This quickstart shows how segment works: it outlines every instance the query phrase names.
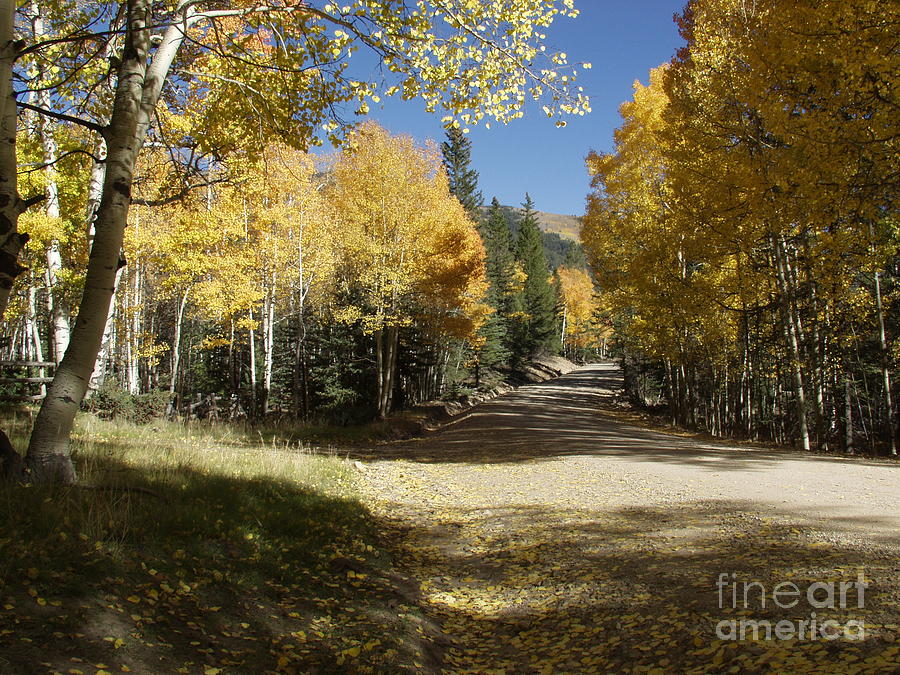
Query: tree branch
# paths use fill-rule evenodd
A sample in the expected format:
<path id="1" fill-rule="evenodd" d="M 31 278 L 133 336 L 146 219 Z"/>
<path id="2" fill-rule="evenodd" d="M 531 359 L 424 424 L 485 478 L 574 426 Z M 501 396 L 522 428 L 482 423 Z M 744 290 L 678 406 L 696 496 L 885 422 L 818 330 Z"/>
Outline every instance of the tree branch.
<path id="1" fill-rule="evenodd" d="M 53 111 L 42 108 L 23 101 L 16 101 L 17 106 L 57 120 L 69 122 L 92 130 L 105 137 L 106 132 L 106 128 L 96 123 L 66 114 Z"/>
<path id="2" fill-rule="evenodd" d="M 52 161 L 34 165 L 31 168 L 18 171 L 19 175 L 26 174 L 42 170 L 48 167 L 56 164 L 56 163 L 69 156 L 81 154 L 85 155 L 92 159 L 95 162 L 99 163 L 103 161 L 92 153 L 82 149 L 76 149 L 62 154 Z"/>

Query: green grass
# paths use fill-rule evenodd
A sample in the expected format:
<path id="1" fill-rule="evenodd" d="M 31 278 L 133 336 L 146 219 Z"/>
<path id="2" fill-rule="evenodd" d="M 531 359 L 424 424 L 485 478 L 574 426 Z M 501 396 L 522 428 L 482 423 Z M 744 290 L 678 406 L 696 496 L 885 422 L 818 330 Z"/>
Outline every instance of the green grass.
<path id="1" fill-rule="evenodd" d="M 0 486 L 0 673 L 61 673 L 134 672 L 138 673 L 397 672 L 416 669 L 422 659 L 414 601 L 401 591 L 370 515 L 356 494 L 356 472 L 350 463 L 333 455 L 314 454 L 302 444 L 279 444 L 246 428 L 191 426 L 160 422 L 140 427 L 81 415 L 72 440 L 79 483 L 99 489 Z M 24 448 L 30 420 L 22 416 L 0 422 L 18 448 Z"/>

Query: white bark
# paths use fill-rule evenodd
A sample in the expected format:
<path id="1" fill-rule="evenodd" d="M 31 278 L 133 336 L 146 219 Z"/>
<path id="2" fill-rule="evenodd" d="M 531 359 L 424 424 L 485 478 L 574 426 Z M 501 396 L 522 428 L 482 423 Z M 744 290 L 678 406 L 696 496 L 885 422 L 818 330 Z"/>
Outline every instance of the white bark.
<path id="1" fill-rule="evenodd" d="M 140 393 L 140 377 L 138 357 L 139 342 L 142 331 L 142 321 L 143 317 L 142 310 L 142 267 L 139 262 L 133 262 L 128 268 L 129 278 L 128 309 L 126 337 L 126 385 L 130 394 L 135 395 Z"/>
<path id="2" fill-rule="evenodd" d="M 94 148 L 94 155 L 97 159 L 92 164 L 88 187 L 86 212 L 85 217 L 88 250 L 92 250 L 96 229 L 96 220 L 103 192 L 106 170 L 106 141 L 100 137 Z"/>
<path id="3" fill-rule="evenodd" d="M 773 237 L 776 278 L 778 283 L 782 309 L 783 329 L 790 356 L 790 363 L 795 399 L 795 412 L 797 417 L 800 440 L 802 449 L 808 452 L 810 448 L 805 391 L 801 359 L 799 329 L 793 309 L 791 299 L 790 272 L 783 243 L 779 237 Z"/>
<path id="4" fill-rule="evenodd" d="M 58 241 L 53 239 L 45 250 L 45 257 L 47 270 L 45 277 L 47 311 L 51 321 L 50 332 L 51 353 L 56 364 L 60 362 L 68 345 L 70 335 L 69 312 L 57 291 L 59 273 L 62 268 L 62 261 Z M 45 116 L 36 116 L 34 131 L 40 138 L 45 179 L 45 212 L 52 219 L 60 219 L 59 190 L 55 165 L 58 159 L 58 145 L 54 136 L 54 123 Z M 34 41 L 39 42 L 45 35 L 43 18 L 39 4 L 33 1 L 31 7 L 33 17 L 32 32 Z M 38 88 L 34 94 L 38 108 L 48 109 L 52 107 L 49 91 Z M 39 73 L 35 73 L 35 79 L 38 79 Z"/>
<path id="5" fill-rule="evenodd" d="M 53 360 L 58 364 L 62 360 L 70 339 L 70 330 L 69 313 L 67 308 L 56 290 L 58 283 L 58 274 L 62 267 L 62 260 L 59 248 L 59 242 L 55 240 L 45 249 L 45 256 L 47 267 L 45 278 L 46 292 L 46 302 L 48 313 L 51 318 L 51 340 Z"/>
<path id="6" fill-rule="evenodd" d="M 111 298 L 101 340 L 100 348 L 89 379 L 87 393 L 92 393 L 102 386 L 106 378 L 112 345 L 114 344 L 113 333 L 115 326 L 115 315 L 116 307 Z M 123 270 L 117 261 L 117 270 L 112 290 L 114 295 L 122 276 Z"/>
<path id="7" fill-rule="evenodd" d="M 28 206 L 18 195 L 16 145 L 16 104 L 12 79 L 13 67 L 21 46 L 13 41 L 15 6 L 14 0 L 1 0 L 0 5 L 0 318 L 4 316 L 14 280 L 25 268 L 18 263 L 18 256 L 28 237 L 17 232 L 18 217 Z"/>
<path id="8" fill-rule="evenodd" d="M 165 79 L 175 55 L 184 38 L 182 27 L 176 24 L 169 28 L 148 69 L 146 64 L 150 46 L 150 0 L 135 0 L 127 5 L 127 34 L 120 64 L 114 105 L 106 135 L 108 153 L 102 198 L 97 212 L 96 225 L 97 236 L 92 246 L 80 309 L 69 347 L 59 367 L 35 422 L 26 461 L 36 480 L 76 481 L 70 455 L 69 440 L 76 413 L 87 389 L 89 378 L 99 352 L 113 294 L 130 203 L 134 168 Z"/>
<path id="9" fill-rule="evenodd" d="M 264 309 L 263 323 L 264 341 L 263 347 L 264 351 L 263 393 L 262 408 L 262 415 L 268 414 L 268 405 L 271 388 L 274 359 L 274 338 L 275 308 L 274 289 L 276 281 L 276 275 L 273 271 L 272 278 L 272 287 L 266 295 L 266 305 Z"/>
<path id="10" fill-rule="evenodd" d="M 169 392 L 171 396 L 167 409 L 167 414 L 172 415 L 178 408 L 175 395 L 177 386 L 180 364 L 182 331 L 184 315 L 190 291 L 190 286 L 184 292 L 180 300 L 177 312 L 172 349 L 171 360 L 171 371 L 169 387 Z"/>
<path id="11" fill-rule="evenodd" d="M 378 417 L 383 420 L 391 411 L 397 364 L 397 353 L 399 334 L 399 329 L 395 326 L 389 326 L 381 329 L 376 333 L 376 354 L 378 383 Z"/>
<path id="12" fill-rule="evenodd" d="M 249 330 L 249 370 L 251 397 L 252 404 L 254 409 L 253 412 L 255 415 L 257 402 L 257 369 L 256 358 L 255 329 L 252 327 L 253 315 L 252 307 L 249 311 L 249 318 L 251 322 L 251 326 Z"/>
<path id="13" fill-rule="evenodd" d="M 894 426 L 894 411 L 891 388 L 891 375 L 889 367 L 890 356 L 886 338 L 880 278 L 880 272 L 876 270 L 874 276 L 877 315 L 879 327 L 879 343 L 881 354 L 881 369 L 886 421 L 886 429 L 889 439 L 889 452 L 891 456 L 897 456 L 897 441 Z"/>

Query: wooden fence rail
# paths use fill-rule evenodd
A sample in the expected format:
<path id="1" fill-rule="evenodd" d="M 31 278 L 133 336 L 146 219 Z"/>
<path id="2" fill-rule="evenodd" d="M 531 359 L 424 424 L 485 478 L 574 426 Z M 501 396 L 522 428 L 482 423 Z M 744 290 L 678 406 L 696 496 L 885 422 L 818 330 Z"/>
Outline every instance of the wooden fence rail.
<path id="1" fill-rule="evenodd" d="M 7 400 L 26 401 L 40 401 L 46 396 L 46 385 L 52 381 L 53 376 L 44 376 L 43 370 L 48 369 L 53 370 L 56 366 L 55 362 L 41 361 L 0 361 L 0 372 L 5 373 L 0 379 L 0 384 L 19 385 L 19 391 L 12 393 L 6 393 L 1 397 Z M 27 375 L 21 376 L 13 375 L 9 377 L 8 372 L 15 369 L 25 369 Z M 29 391 L 31 385 L 39 385 L 40 391 L 36 393 Z M 37 377 L 31 374 L 32 369 L 38 369 Z"/>

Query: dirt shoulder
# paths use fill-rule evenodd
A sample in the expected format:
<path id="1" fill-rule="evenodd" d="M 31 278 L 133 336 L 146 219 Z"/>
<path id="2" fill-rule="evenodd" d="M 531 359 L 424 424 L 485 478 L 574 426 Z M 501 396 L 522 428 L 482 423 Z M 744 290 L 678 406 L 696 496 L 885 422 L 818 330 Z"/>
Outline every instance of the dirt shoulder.
<path id="1" fill-rule="evenodd" d="M 440 626 L 443 672 L 718 672 L 887 672 L 898 662 L 898 561 L 900 552 L 900 475 L 894 463 L 834 458 L 697 441 L 638 428 L 601 414 L 600 403 L 620 386 L 620 373 L 611 365 L 583 367 L 553 381 L 526 386 L 471 409 L 440 430 L 422 438 L 378 448 L 364 465 L 366 490 L 403 571 L 420 583 L 422 610 Z M 755 621 L 759 631 L 785 620 L 793 629 L 793 639 L 731 640 L 729 622 Z M 847 583 L 844 601 L 820 607 L 802 594 L 813 583 Z M 802 596 L 792 608 L 777 607 L 771 594 L 779 583 L 794 583 Z M 865 640 L 853 639 L 853 621 L 865 623 Z M 827 631 L 838 631 L 837 639 L 824 639 L 818 628 L 828 619 Z M 815 638 L 807 638 L 813 617 L 817 622 Z M 862 578 L 867 584 L 860 599 L 857 585 Z M 751 583 L 746 606 L 742 592 Z"/>

